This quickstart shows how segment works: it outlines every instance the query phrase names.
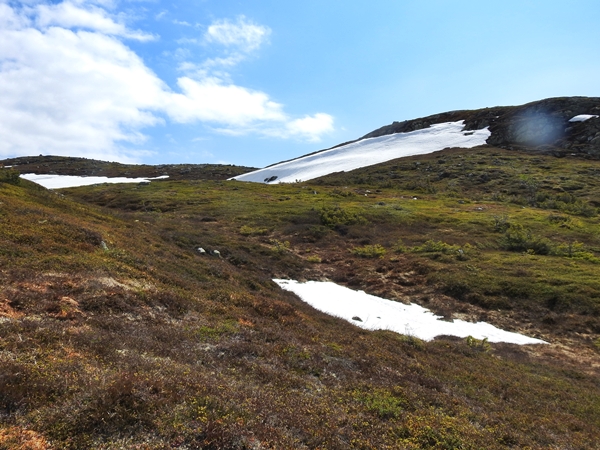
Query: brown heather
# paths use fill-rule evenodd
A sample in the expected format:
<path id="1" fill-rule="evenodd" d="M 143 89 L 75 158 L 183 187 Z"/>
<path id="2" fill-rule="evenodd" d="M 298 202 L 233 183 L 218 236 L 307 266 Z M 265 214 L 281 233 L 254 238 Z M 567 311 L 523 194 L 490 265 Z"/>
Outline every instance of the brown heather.
<path id="1" fill-rule="evenodd" d="M 200 171 L 177 169 L 179 179 L 153 182 L 149 185 L 106 185 L 50 191 L 11 176 L 0 177 L 0 449 L 600 449 L 599 319 L 600 305 L 598 209 L 600 162 L 520 153 L 486 147 L 468 151 L 451 149 L 298 184 L 268 186 L 222 181 L 239 169 L 205 166 Z M 316 311 L 273 283 L 271 278 L 326 279 L 393 299 L 419 303 L 446 317 L 483 320 L 550 341 L 548 346 L 519 346 L 445 337 L 429 342 L 384 331 L 369 332 Z M 49 169 L 91 170 L 80 161 L 62 159 Z M 222 257 L 200 254 L 196 248 L 219 251 Z"/>

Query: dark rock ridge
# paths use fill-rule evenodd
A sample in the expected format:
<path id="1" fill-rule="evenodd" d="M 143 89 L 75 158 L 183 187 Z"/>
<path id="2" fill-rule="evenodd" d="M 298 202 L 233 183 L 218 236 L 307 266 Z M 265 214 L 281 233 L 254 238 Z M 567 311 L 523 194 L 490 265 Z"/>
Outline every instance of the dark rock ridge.
<path id="1" fill-rule="evenodd" d="M 541 100 L 520 106 L 495 107 L 476 110 L 453 111 L 401 122 L 395 122 L 365 135 L 361 139 L 417 130 L 429 127 L 433 124 L 465 120 L 465 130 L 475 130 L 489 127 L 491 134 L 486 143 L 497 147 L 554 154 L 558 156 L 569 154 L 577 154 L 588 157 L 600 158 L 600 117 L 592 118 L 582 122 L 568 122 L 575 116 L 584 114 L 600 116 L 600 97 L 562 97 Z"/>

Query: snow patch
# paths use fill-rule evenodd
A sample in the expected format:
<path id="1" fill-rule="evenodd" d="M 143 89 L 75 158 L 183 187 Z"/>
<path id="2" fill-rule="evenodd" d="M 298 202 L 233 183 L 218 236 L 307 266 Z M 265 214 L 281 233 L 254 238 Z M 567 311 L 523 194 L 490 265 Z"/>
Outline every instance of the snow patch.
<path id="1" fill-rule="evenodd" d="M 568 121 L 571 122 L 581 122 L 586 121 L 590 119 L 599 117 L 598 115 L 594 115 L 582 114 L 583 115 L 579 115 L 575 116 Z"/>
<path id="2" fill-rule="evenodd" d="M 355 325 L 368 330 L 389 330 L 402 334 L 411 335 L 427 341 L 441 335 L 448 335 L 460 337 L 466 337 L 471 336 L 477 339 L 486 339 L 490 342 L 503 342 L 523 345 L 528 344 L 541 344 L 546 342 L 542 340 L 529 337 L 516 333 L 505 331 L 485 322 L 472 323 L 461 320 L 455 320 L 451 322 L 444 321 L 427 309 L 415 304 L 405 304 L 370 295 L 362 291 L 355 291 L 331 282 L 322 282 L 310 281 L 303 283 L 293 280 L 273 279 L 281 288 L 295 293 L 304 301 L 322 312 L 347 320 Z"/>
<path id="3" fill-rule="evenodd" d="M 36 183 L 48 189 L 56 189 L 83 186 L 106 183 L 132 183 L 149 182 L 153 180 L 168 178 L 168 175 L 161 176 L 153 178 L 128 178 L 124 177 L 82 176 L 58 175 L 38 174 L 28 173 L 30 174 L 21 174 L 21 177 L 28 180 Z"/>
<path id="4" fill-rule="evenodd" d="M 347 171 L 380 163 L 402 157 L 430 153 L 450 147 L 470 148 L 485 144 L 491 134 L 488 128 L 477 130 L 464 131 L 464 121 L 433 124 L 428 128 L 405 133 L 399 133 L 366 139 L 339 147 L 278 164 L 232 178 L 239 181 L 262 182 L 288 182 L 305 181 L 336 172 Z"/>

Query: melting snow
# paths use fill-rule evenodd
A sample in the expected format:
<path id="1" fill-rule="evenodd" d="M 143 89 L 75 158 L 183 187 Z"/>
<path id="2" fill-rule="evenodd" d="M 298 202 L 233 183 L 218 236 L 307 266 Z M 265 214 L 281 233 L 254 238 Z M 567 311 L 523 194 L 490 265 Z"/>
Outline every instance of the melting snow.
<path id="1" fill-rule="evenodd" d="M 568 121 L 570 122 L 582 122 L 590 119 L 599 117 L 598 115 L 594 115 L 582 114 L 583 115 L 579 115 L 575 116 Z"/>
<path id="2" fill-rule="evenodd" d="M 354 291 L 331 282 L 319 282 L 311 281 L 304 283 L 292 280 L 275 279 L 274 281 L 283 289 L 294 292 L 304 301 L 320 311 L 346 320 L 358 326 L 368 330 L 388 330 L 403 334 L 411 335 L 424 340 L 432 340 L 435 336 L 448 335 L 463 337 L 471 336 L 477 339 L 487 338 L 489 342 L 502 342 L 518 344 L 539 344 L 547 342 L 541 340 L 502 330 L 490 324 L 483 322 L 474 323 L 458 320 L 451 322 L 444 321 L 430 311 L 416 304 L 407 305 L 370 295 L 362 291 Z"/>
<path id="3" fill-rule="evenodd" d="M 132 183 L 149 182 L 153 180 L 168 178 L 168 175 L 151 178 L 134 178 L 118 177 L 86 176 L 88 177 L 79 176 L 36 174 L 31 173 L 29 174 L 22 174 L 21 177 L 41 185 L 46 188 L 51 189 L 85 186 L 89 185 L 107 183 Z"/>
<path id="4" fill-rule="evenodd" d="M 263 182 L 294 182 L 298 180 L 305 181 L 332 173 L 351 170 L 384 162 L 401 157 L 429 153 L 451 147 L 470 148 L 484 144 L 491 133 L 487 128 L 473 131 L 463 131 L 464 121 L 433 124 L 428 128 L 406 133 L 401 133 L 366 139 L 339 147 L 278 164 L 232 178 L 240 181 Z"/>

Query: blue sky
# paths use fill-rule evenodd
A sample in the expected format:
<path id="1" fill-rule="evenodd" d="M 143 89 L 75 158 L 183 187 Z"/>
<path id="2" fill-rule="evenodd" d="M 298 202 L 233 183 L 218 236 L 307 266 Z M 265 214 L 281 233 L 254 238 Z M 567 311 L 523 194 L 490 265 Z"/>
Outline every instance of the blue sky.
<path id="1" fill-rule="evenodd" d="M 355 139 L 382 125 L 451 110 L 520 104 L 548 97 L 577 95 L 600 96 L 600 3 L 596 0 L 531 0 L 486 2 L 465 0 L 286 1 L 264 0 L 242 1 L 219 0 L 165 1 L 124 0 L 0 1 L 0 158 L 42 154 L 77 156 L 114 161 L 148 163 L 228 163 L 260 167 Z"/>

